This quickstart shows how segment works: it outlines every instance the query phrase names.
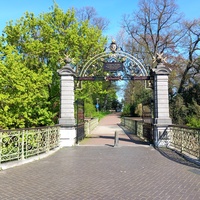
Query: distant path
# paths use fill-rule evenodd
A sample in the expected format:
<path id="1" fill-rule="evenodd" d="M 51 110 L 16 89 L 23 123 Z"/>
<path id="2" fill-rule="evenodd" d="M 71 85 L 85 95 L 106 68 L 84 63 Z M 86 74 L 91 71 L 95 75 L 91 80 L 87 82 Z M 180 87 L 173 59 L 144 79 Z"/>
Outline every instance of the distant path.
<path id="1" fill-rule="evenodd" d="M 98 126 L 93 130 L 89 136 L 80 143 L 80 145 L 88 145 L 101 146 L 103 145 L 112 146 L 114 145 L 114 141 L 115 131 L 117 131 L 119 136 L 119 146 L 133 146 L 135 145 L 132 140 L 128 137 L 120 126 L 121 121 L 120 117 L 120 113 L 114 113 L 110 114 L 101 119 Z"/>

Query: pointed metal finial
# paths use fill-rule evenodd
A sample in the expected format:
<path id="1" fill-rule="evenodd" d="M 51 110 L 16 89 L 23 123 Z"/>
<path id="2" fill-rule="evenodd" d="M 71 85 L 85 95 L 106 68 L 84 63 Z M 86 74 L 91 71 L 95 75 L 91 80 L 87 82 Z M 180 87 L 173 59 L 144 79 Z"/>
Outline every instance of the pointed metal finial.
<path id="1" fill-rule="evenodd" d="M 63 61 L 67 64 L 71 63 L 72 59 L 70 58 L 68 54 L 64 54 L 65 56 L 63 59 Z"/>
<path id="2" fill-rule="evenodd" d="M 158 54 L 160 53 L 156 53 L 156 56 L 153 57 L 153 63 L 157 62 L 158 64 L 162 63 L 166 63 L 166 61 L 167 57 L 164 58 L 163 55 L 163 53 Z"/>

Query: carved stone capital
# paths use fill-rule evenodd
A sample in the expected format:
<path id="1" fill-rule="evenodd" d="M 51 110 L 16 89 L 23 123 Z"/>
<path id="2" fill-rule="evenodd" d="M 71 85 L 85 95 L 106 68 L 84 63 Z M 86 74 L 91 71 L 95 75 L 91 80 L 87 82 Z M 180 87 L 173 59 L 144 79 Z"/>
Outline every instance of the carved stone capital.
<path id="1" fill-rule="evenodd" d="M 172 71 L 168 68 L 162 63 L 160 63 L 157 67 L 157 68 L 152 69 L 152 71 L 154 74 L 163 75 L 169 75 L 171 72 Z"/>
<path id="2" fill-rule="evenodd" d="M 62 68 L 58 70 L 57 71 L 60 76 L 74 76 L 75 78 L 76 74 L 69 64 L 68 64 L 66 65 Z"/>

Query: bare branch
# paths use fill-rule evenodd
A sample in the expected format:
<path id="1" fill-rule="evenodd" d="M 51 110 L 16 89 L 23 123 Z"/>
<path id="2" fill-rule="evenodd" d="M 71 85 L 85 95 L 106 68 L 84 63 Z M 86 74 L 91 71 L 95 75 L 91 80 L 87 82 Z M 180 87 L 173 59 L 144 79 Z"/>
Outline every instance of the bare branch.
<path id="1" fill-rule="evenodd" d="M 123 27 L 126 31 L 132 38 L 134 43 L 138 46 L 143 46 L 143 49 L 148 52 L 151 58 L 160 52 L 162 53 L 169 54 L 176 51 L 177 45 L 183 34 L 183 32 L 180 27 L 181 19 L 182 15 L 176 13 L 178 8 L 174 1 L 175 0 L 139 0 L 139 11 L 134 13 L 128 17 L 123 19 Z"/>
<path id="2" fill-rule="evenodd" d="M 77 17 L 79 21 L 84 21 L 88 20 L 91 24 L 92 25 L 96 26 L 101 30 L 106 30 L 109 24 L 109 20 L 105 18 L 101 17 L 98 17 L 97 13 L 95 9 L 95 8 L 87 6 L 88 7 L 84 7 L 80 9 L 76 9 L 76 17 Z"/>

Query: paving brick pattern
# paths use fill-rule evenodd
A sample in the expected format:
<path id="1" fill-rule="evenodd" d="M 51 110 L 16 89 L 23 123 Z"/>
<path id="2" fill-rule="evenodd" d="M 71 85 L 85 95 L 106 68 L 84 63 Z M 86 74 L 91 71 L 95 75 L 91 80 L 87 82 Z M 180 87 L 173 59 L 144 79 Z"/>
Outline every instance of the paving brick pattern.
<path id="1" fill-rule="evenodd" d="M 118 146 L 135 146 L 135 144 L 128 136 L 120 125 L 121 120 L 120 119 L 120 113 L 114 113 L 107 116 L 102 119 L 97 127 L 92 131 L 90 135 L 87 136 L 85 140 L 81 141 L 80 144 L 81 146 L 85 145 L 83 146 L 113 146 L 114 144 L 115 132 L 117 132 L 119 140 Z"/>
<path id="2" fill-rule="evenodd" d="M 104 200 L 115 199 L 145 200 L 160 199 L 165 200 L 170 199 L 179 200 L 196 200 L 200 199 L 200 169 L 179 164 L 164 157 L 152 147 L 136 147 L 126 146 L 120 147 L 98 146 L 97 147 L 81 146 L 82 147 L 63 148 L 47 158 L 3 171 L 0 172 L 0 199 L 34 200 L 35 199 L 75 199 L 92 199 Z"/>
<path id="3" fill-rule="evenodd" d="M 33 200 L 37 199 L 52 200 L 84 200 L 147 200 L 200 200 L 200 169 L 197 167 L 184 165 L 167 158 L 151 146 L 139 144 L 127 145 L 122 143 L 118 148 L 111 145 L 84 145 L 76 146 L 67 148 L 63 148 L 46 158 L 23 165 L 5 170 L 0 172 L 0 199 L 5 200 Z"/>

